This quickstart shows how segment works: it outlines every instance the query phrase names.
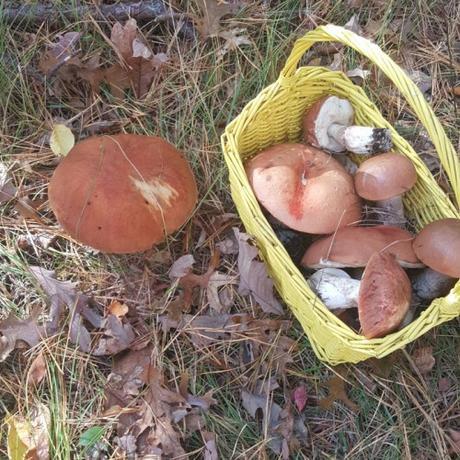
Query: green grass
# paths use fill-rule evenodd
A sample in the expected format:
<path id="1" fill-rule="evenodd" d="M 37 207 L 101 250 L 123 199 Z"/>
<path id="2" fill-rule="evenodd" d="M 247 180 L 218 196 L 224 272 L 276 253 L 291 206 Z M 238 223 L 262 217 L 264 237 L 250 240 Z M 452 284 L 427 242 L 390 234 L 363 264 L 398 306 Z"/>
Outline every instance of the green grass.
<path id="1" fill-rule="evenodd" d="M 211 247 L 194 248 L 200 229 L 196 223 L 233 211 L 219 139 L 225 127 L 258 92 L 277 78 L 295 40 L 317 24 L 331 22 L 342 25 L 356 12 L 364 25 L 370 18 L 381 23 L 374 40 L 404 66 L 404 50 L 411 51 L 415 67 L 433 75 L 432 105 L 454 144 L 458 145 L 458 120 L 449 88 L 458 77 L 453 67 L 431 52 L 431 44 L 452 43 L 459 38 L 448 32 L 442 13 L 445 2 L 394 0 L 390 2 L 364 2 L 360 9 L 350 9 L 346 0 L 309 2 L 308 11 L 295 0 L 280 0 L 263 9 L 259 4 L 248 4 L 236 18 L 229 17 L 222 21 L 222 29 L 243 28 L 254 43 L 219 58 L 217 53 L 223 42 L 218 38 L 187 43 L 164 25 L 143 27 L 144 35 L 160 52 L 170 48 L 171 61 L 149 98 L 140 101 L 128 94 L 123 102 L 115 100 L 105 87 L 97 100 L 88 88 L 76 82 L 73 88 L 65 88 L 60 96 L 53 93 L 53 81 L 44 81 L 36 64 L 46 45 L 56 34 L 43 26 L 33 39 L 24 32 L 25 27 L 12 28 L 0 21 L 0 103 L 2 114 L 0 129 L 0 160 L 11 166 L 15 183 L 31 200 L 46 200 L 46 184 L 56 164 L 45 140 L 54 121 L 74 119 L 72 127 L 77 137 L 88 134 L 88 126 L 95 122 L 116 120 L 126 132 L 161 135 L 184 151 L 193 166 L 199 183 L 201 200 L 193 221 L 167 243 L 173 260 L 189 249 L 198 261 L 196 270 L 205 267 Z M 270 350 L 247 368 L 235 364 L 241 351 L 239 343 L 221 343 L 199 353 L 186 335 L 165 336 L 155 323 L 155 314 L 163 309 L 154 290 L 156 281 L 168 282 L 168 265 L 154 263 L 155 250 L 144 255 L 118 256 L 99 255 L 60 236 L 52 247 L 22 250 L 17 247 L 17 237 L 44 230 L 58 235 L 58 227 L 45 202 L 38 212 L 44 224 L 21 218 L 11 203 L 2 207 L 0 238 L 0 316 L 13 312 L 26 317 L 32 306 L 46 303 L 27 271 L 27 265 L 39 265 L 55 270 L 59 278 L 78 282 L 79 289 L 92 295 L 103 305 L 116 298 L 147 312 L 146 319 L 152 323 L 152 339 L 159 351 L 158 361 L 173 384 L 184 370 L 191 375 L 190 387 L 196 395 L 212 389 L 218 402 L 206 416 L 206 430 L 215 432 L 221 459 L 276 458 L 269 452 L 263 457 L 267 442 L 258 423 L 241 407 L 240 390 L 260 378 L 275 374 L 281 387 L 274 392 L 280 405 L 298 383 L 306 383 L 310 400 L 304 414 L 309 434 L 308 442 L 291 456 L 296 459 L 354 459 L 447 458 L 446 429 L 459 427 L 459 377 L 458 320 L 443 325 L 407 347 L 407 356 L 420 345 L 433 345 L 437 365 L 429 375 L 420 379 L 404 353 L 400 355 L 389 376 L 381 377 L 366 363 L 341 367 L 339 372 L 346 373 L 350 398 L 360 407 L 358 415 L 339 402 L 329 411 L 320 410 L 316 402 L 327 394 L 323 384 L 335 372 L 317 359 L 296 321 L 290 334 L 300 346 L 286 372 L 276 375 L 276 367 L 262 368 L 270 359 Z M 52 418 L 50 434 L 51 459 L 83 458 L 80 437 L 89 427 L 102 425 L 103 389 L 111 367 L 111 359 L 93 359 L 76 352 L 62 334 L 26 353 L 19 351 L 0 364 L 0 418 L 7 412 L 27 415 L 36 401 L 48 405 Z M 383 77 L 379 86 L 366 81 L 363 86 L 391 122 L 404 121 L 402 130 L 410 142 L 421 127 Z M 71 24 L 63 18 L 59 31 L 81 30 L 83 55 L 101 52 L 108 62 L 115 62 L 113 54 L 90 20 Z M 40 349 L 46 352 L 48 369 L 38 392 L 21 384 L 31 361 Z M 183 444 L 197 458 L 202 458 L 202 437 L 196 433 Z M 356 53 L 346 52 L 343 65 L 348 68 L 368 64 Z M 399 18 L 413 24 L 406 38 L 391 29 Z M 436 385 L 443 376 L 455 384 L 447 394 L 441 394 Z M 253 306 L 238 296 L 234 311 L 253 312 Z M 210 359 L 212 353 L 227 361 L 225 369 L 215 368 Z M 180 2 L 183 11 L 196 12 L 194 2 Z M 107 424 L 104 439 L 113 441 L 113 426 Z M 228 257 L 220 268 L 234 269 L 235 261 Z M 372 391 L 362 383 L 362 374 L 374 385 Z M 321 64 L 328 65 L 333 57 L 325 56 Z M 5 445 L 1 445 L 0 457 L 6 457 Z"/>

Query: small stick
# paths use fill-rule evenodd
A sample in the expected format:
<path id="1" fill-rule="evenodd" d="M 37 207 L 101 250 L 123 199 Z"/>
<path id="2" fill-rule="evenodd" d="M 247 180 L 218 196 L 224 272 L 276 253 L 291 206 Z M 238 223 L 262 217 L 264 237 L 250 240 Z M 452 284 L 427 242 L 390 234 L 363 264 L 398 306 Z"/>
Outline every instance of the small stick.
<path id="1" fill-rule="evenodd" d="M 62 6 L 58 8 L 54 5 L 50 4 L 37 3 L 32 5 L 28 4 L 15 7 L 7 7 L 1 10 L 2 19 L 7 23 L 16 25 L 21 24 L 22 28 L 39 23 L 46 22 L 53 25 L 59 24 L 63 17 L 71 21 L 89 15 L 93 17 L 97 20 L 105 20 L 109 19 L 113 20 L 122 21 L 133 18 L 139 21 L 147 21 L 151 20 L 158 22 L 173 21 L 177 19 L 183 19 L 184 15 L 179 13 L 175 13 L 169 10 L 162 0 L 141 0 L 139 1 L 129 1 L 124 3 L 95 5 L 82 5 L 74 7 Z M 181 28 L 181 34 L 188 39 L 193 39 L 195 35 L 191 21 L 184 21 Z"/>

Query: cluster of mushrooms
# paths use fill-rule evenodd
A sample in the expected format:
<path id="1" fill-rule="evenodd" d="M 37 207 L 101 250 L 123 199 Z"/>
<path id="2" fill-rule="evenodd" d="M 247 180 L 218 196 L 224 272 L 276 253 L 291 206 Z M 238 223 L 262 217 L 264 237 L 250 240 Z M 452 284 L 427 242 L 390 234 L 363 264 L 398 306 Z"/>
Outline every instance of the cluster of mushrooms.
<path id="1" fill-rule="evenodd" d="M 380 338 L 403 327 L 412 321 L 416 307 L 426 305 L 433 299 L 447 294 L 460 276 L 460 220 L 452 219 L 438 220 L 427 225 L 415 236 L 406 229 L 402 196 L 416 184 L 417 174 L 412 162 L 403 155 L 391 152 L 392 143 L 389 129 L 354 126 L 354 111 L 350 101 L 329 95 L 312 105 L 303 115 L 303 133 L 305 143 L 284 143 L 267 148 L 246 163 L 246 173 L 257 199 L 269 214 L 272 224 L 283 232 L 305 236 L 309 233 L 310 239 L 291 239 L 291 255 L 302 251 L 298 260 L 308 279 L 308 283 L 328 308 L 343 319 L 345 312 L 357 312 L 358 328 L 366 338 Z M 363 202 L 382 210 L 383 220 L 374 226 L 359 226 L 363 221 Z M 358 155 L 372 155 L 358 166 L 347 156 L 348 152 Z M 301 241 L 309 243 L 306 248 Z"/>

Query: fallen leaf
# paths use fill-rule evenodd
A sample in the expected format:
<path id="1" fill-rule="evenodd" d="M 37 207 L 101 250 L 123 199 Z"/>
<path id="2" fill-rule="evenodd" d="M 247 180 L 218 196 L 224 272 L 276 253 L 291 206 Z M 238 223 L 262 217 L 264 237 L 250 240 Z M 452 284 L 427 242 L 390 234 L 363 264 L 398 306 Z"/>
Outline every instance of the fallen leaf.
<path id="1" fill-rule="evenodd" d="M 359 16 L 356 14 L 354 14 L 343 27 L 361 36 L 363 32 L 360 26 L 359 21 Z"/>
<path id="2" fill-rule="evenodd" d="M 228 312 L 229 308 L 233 305 L 233 291 L 230 285 L 237 284 L 236 277 L 216 271 L 211 274 L 209 278 L 208 283 L 206 288 L 207 296 L 210 308 L 220 313 Z M 223 292 L 219 292 L 219 288 L 223 288 Z"/>
<path id="3" fill-rule="evenodd" d="M 135 19 L 130 18 L 123 26 L 119 23 L 114 24 L 111 34 L 111 41 L 115 50 L 121 59 L 122 64 L 115 64 L 104 70 L 103 77 L 111 87 L 112 93 L 115 97 L 123 97 L 125 89 L 132 88 L 136 97 L 141 98 L 147 95 L 149 91 L 154 78 L 163 65 L 168 61 L 168 56 L 162 53 L 155 55 L 142 40 Z"/>
<path id="4" fill-rule="evenodd" d="M 347 71 L 346 74 L 355 84 L 359 84 L 361 85 L 363 81 L 367 79 L 370 74 L 370 70 L 363 70 L 361 67 L 357 67 L 357 68 Z"/>
<path id="5" fill-rule="evenodd" d="M 307 395 L 306 386 L 304 385 L 300 385 L 294 389 L 292 393 L 292 399 L 298 410 L 300 413 L 305 407 L 308 399 Z"/>
<path id="6" fill-rule="evenodd" d="M 116 316 L 117 318 L 121 318 L 125 316 L 128 312 L 129 311 L 129 307 L 127 305 L 115 300 L 109 304 L 108 309 L 109 314 Z"/>
<path id="7" fill-rule="evenodd" d="M 36 346 L 45 334 L 45 331 L 43 327 L 38 325 L 37 321 L 40 310 L 36 307 L 30 314 L 29 318 L 23 320 L 18 318 L 11 314 L 4 320 L 0 322 L 0 333 L 2 334 L 0 337 L 0 362 L 5 360 L 11 352 L 18 346 L 20 342 L 25 342 L 30 347 Z"/>
<path id="8" fill-rule="evenodd" d="M 218 460 L 219 458 L 217 450 L 216 441 L 216 437 L 215 433 L 213 433 L 206 431 L 202 431 L 202 435 L 205 442 L 204 449 L 204 460 Z"/>
<path id="9" fill-rule="evenodd" d="M 60 156 L 64 156 L 68 154 L 75 144 L 75 138 L 71 130 L 66 126 L 62 124 L 55 124 L 52 130 L 50 140 L 50 148 L 54 154 Z"/>
<path id="10" fill-rule="evenodd" d="M 410 78 L 416 85 L 420 90 L 423 94 L 431 90 L 432 86 L 432 79 L 430 76 L 423 72 L 419 70 L 412 70 L 408 72 L 408 74 Z"/>
<path id="11" fill-rule="evenodd" d="M 128 323 L 123 323 L 123 321 L 115 315 L 110 314 L 102 321 L 103 336 L 99 338 L 97 346 L 93 351 L 93 354 L 97 356 L 106 355 L 112 355 L 127 349 L 135 339 L 135 335 L 132 326 Z"/>
<path id="12" fill-rule="evenodd" d="M 98 441 L 102 439 L 106 430 L 106 428 L 102 426 L 93 426 L 84 431 L 81 435 L 79 439 L 78 445 L 86 449 L 92 448 Z"/>
<path id="13" fill-rule="evenodd" d="M 11 460 L 49 460 L 49 442 L 51 418 L 49 409 L 45 405 L 41 404 L 33 408 L 27 418 L 20 415 L 14 415 L 7 418 L 6 423 L 8 427 L 7 443 L 8 457 Z"/>
<path id="14" fill-rule="evenodd" d="M 17 190 L 8 174 L 8 169 L 5 164 L 0 162 L 0 204 L 7 202 L 14 198 L 16 194 Z"/>
<path id="15" fill-rule="evenodd" d="M 225 3 L 218 0 L 199 0 L 198 3 L 203 16 L 200 18 L 195 18 L 195 25 L 203 40 L 215 36 L 220 32 L 220 20 L 227 15 L 235 12 L 235 6 L 229 3 Z"/>
<path id="16" fill-rule="evenodd" d="M 263 427 L 261 431 L 269 436 L 268 447 L 277 454 L 282 454 L 284 459 L 289 459 L 289 450 L 287 443 L 292 434 L 292 430 L 286 429 L 284 417 L 287 415 L 280 406 L 272 401 L 268 395 L 264 394 L 254 394 L 242 389 L 241 395 L 243 407 L 247 410 L 252 417 L 256 418 L 259 409 L 262 414 L 262 421 Z"/>
<path id="17" fill-rule="evenodd" d="M 425 347 L 422 347 L 415 350 L 412 354 L 412 359 L 415 365 L 422 375 L 428 374 L 433 368 L 436 362 L 433 356 L 433 349 L 430 345 Z"/>
<path id="18" fill-rule="evenodd" d="M 215 270 L 219 263 L 220 257 L 220 253 L 216 250 L 212 255 L 207 271 L 201 275 L 196 274 L 192 272 L 192 267 L 195 262 L 193 256 L 188 254 L 181 257 L 175 261 L 170 270 L 169 275 L 172 280 L 178 280 L 178 284 L 183 290 L 182 298 L 173 304 L 175 314 L 172 315 L 172 319 L 180 319 L 177 313 L 181 310 L 188 311 L 192 303 L 193 293 L 193 289 L 197 287 L 205 288 L 210 306 L 217 311 L 221 312 L 230 306 L 229 303 L 233 299 L 227 294 L 227 298 L 219 296 L 219 287 L 226 286 L 236 283 L 234 277 L 220 273 Z"/>
<path id="19" fill-rule="evenodd" d="M 28 371 L 27 381 L 34 385 L 38 385 L 42 381 L 46 374 L 47 366 L 45 361 L 43 352 L 40 352 L 37 356 L 32 362 Z"/>
<path id="20" fill-rule="evenodd" d="M 29 232 L 28 234 L 19 236 L 17 242 L 18 247 L 24 250 L 30 247 L 48 249 L 51 245 L 56 240 L 56 236 L 46 233 L 30 234 Z"/>
<path id="21" fill-rule="evenodd" d="M 110 39 L 116 51 L 122 59 L 129 61 L 133 56 L 133 42 L 137 40 L 138 34 L 138 30 L 137 23 L 135 19 L 131 18 L 132 19 L 127 20 L 123 26 L 121 23 L 116 22 L 112 27 Z"/>
<path id="22" fill-rule="evenodd" d="M 50 313 L 49 311 L 50 320 L 47 326 L 47 333 L 52 334 L 57 333 L 60 318 L 66 306 L 70 310 L 80 314 L 95 327 L 101 327 L 102 321 L 102 317 L 88 305 L 88 297 L 76 291 L 76 283 L 68 281 L 61 281 L 56 279 L 55 272 L 43 268 L 38 266 L 30 266 L 29 269 L 31 273 L 38 282 L 48 297 L 50 305 Z"/>
<path id="23" fill-rule="evenodd" d="M 191 272 L 193 265 L 195 261 L 192 255 L 189 254 L 182 256 L 175 261 L 174 262 L 170 269 L 169 274 L 170 279 L 174 280 L 183 277 L 187 275 Z"/>
<path id="24" fill-rule="evenodd" d="M 238 269 L 240 276 L 239 293 L 243 295 L 251 294 L 254 299 L 261 307 L 264 312 L 281 315 L 284 313 L 281 305 L 276 299 L 273 292 L 273 282 L 269 277 L 264 263 L 254 259 L 258 256 L 258 248 L 249 244 L 250 236 L 241 232 L 235 226 L 234 233 L 239 245 L 238 262 Z"/>
<path id="25" fill-rule="evenodd" d="M 452 92 L 454 96 L 460 96 L 460 86 L 456 86 L 452 88 Z"/>
<path id="26" fill-rule="evenodd" d="M 341 401 L 351 409 L 355 413 L 359 412 L 359 408 L 354 402 L 350 400 L 346 392 L 345 387 L 345 381 L 340 377 L 335 375 L 330 379 L 326 381 L 325 385 L 329 391 L 329 395 L 325 398 L 319 400 L 319 405 L 322 409 L 327 410 L 331 409 L 332 406 L 335 401 Z"/>
<path id="27" fill-rule="evenodd" d="M 236 28 L 228 31 L 223 31 L 218 34 L 219 37 L 224 39 L 226 41 L 222 46 L 217 52 L 218 58 L 222 58 L 230 51 L 238 50 L 240 46 L 245 45 L 252 45 L 252 43 L 248 36 L 243 34 L 246 32 L 246 29 L 240 28 Z"/>
<path id="28" fill-rule="evenodd" d="M 76 47 L 80 38 L 81 34 L 80 32 L 68 32 L 61 35 L 57 35 L 58 41 L 50 45 L 47 51 L 40 60 L 40 69 L 49 76 L 55 72 L 65 64 L 71 64 L 80 65 L 78 58 L 74 56 L 77 52 Z"/>

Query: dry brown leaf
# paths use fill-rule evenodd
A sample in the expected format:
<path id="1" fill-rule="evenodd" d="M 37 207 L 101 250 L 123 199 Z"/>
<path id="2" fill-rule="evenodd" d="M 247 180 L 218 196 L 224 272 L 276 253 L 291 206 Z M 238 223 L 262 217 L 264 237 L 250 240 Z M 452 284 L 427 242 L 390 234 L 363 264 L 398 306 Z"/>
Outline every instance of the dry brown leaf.
<path id="1" fill-rule="evenodd" d="M 410 78 L 416 85 L 420 90 L 423 94 L 431 90 L 432 86 L 432 77 L 423 72 L 419 70 L 409 70 L 408 74 Z"/>
<path id="2" fill-rule="evenodd" d="M 39 404 L 31 409 L 27 417 L 20 415 L 14 415 L 5 420 L 8 427 L 7 446 L 9 459 L 45 460 L 49 460 L 49 443 L 51 419 L 49 408 L 42 404 Z"/>
<path id="3" fill-rule="evenodd" d="M 99 338 L 96 348 L 93 350 L 93 354 L 97 356 L 106 355 L 113 355 L 129 348 L 135 338 L 134 330 L 129 323 L 125 323 L 115 315 L 110 314 L 102 321 L 103 336 Z"/>
<path id="4" fill-rule="evenodd" d="M 143 41 L 138 29 L 137 24 L 135 19 L 130 19 L 122 26 L 119 22 L 113 26 L 111 34 L 111 39 L 113 46 L 120 58 L 123 64 L 115 64 L 104 70 L 104 78 L 110 86 L 114 96 L 119 98 L 123 97 L 125 89 L 132 88 L 136 97 L 141 98 L 147 95 L 149 91 L 154 78 L 162 66 L 167 62 L 168 58 L 164 53 L 154 54 Z"/>
<path id="5" fill-rule="evenodd" d="M 175 301 L 171 306 L 170 311 L 172 312 L 171 319 L 176 320 L 180 317 L 178 314 L 181 310 L 188 311 L 192 303 L 194 288 L 199 287 L 206 289 L 207 297 L 210 307 L 219 312 L 225 311 L 232 304 L 232 296 L 228 293 L 220 295 L 219 288 L 229 286 L 236 283 L 233 276 L 220 273 L 215 270 L 219 263 L 220 257 L 220 253 L 216 250 L 212 255 L 207 271 L 201 275 L 196 274 L 192 272 L 192 268 L 195 261 L 192 255 L 189 254 L 182 256 L 173 263 L 169 273 L 171 280 L 178 280 L 178 284 L 183 290 L 183 294 L 181 299 Z"/>
<path id="6" fill-rule="evenodd" d="M 422 375 L 428 374 L 433 368 L 436 362 L 433 356 L 433 349 L 430 345 L 425 347 L 422 347 L 415 350 L 412 354 L 412 359 L 415 365 Z"/>
<path id="7" fill-rule="evenodd" d="M 345 381 L 340 377 L 335 375 L 332 378 L 325 382 L 325 386 L 328 388 L 329 394 L 326 398 L 321 399 L 319 402 L 319 406 L 323 409 L 327 410 L 330 409 L 335 401 L 342 401 L 346 405 L 354 412 L 358 413 L 359 408 L 354 402 L 350 400 L 346 392 L 345 385 Z"/>
<path id="8" fill-rule="evenodd" d="M 0 163 L 0 204 L 7 202 L 14 198 L 16 194 L 17 190 L 8 174 L 8 168 L 2 163 Z"/>
<path id="9" fill-rule="evenodd" d="M 103 317 L 88 305 L 89 300 L 86 295 L 77 292 L 75 283 L 67 281 L 61 281 L 56 279 L 55 272 L 36 266 L 30 266 L 29 270 L 39 283 L 48 297 L 50 305 L 50 310 L 49 314 L 50 320 L 46 325 L 46 330 L 48 335 L 56 334 L 59 330 L 59 321 L 67 306 L 70 313 L 69 336 L 71 342 L 79 346 L 82 351 L 89 352 L 91 348 L 91 339 L 90 334 L 83 322 L 83 319 L 87 321 L 93 326 L 97 328 L 103 327 Z"/>
<path id="10" fill-rule="evenodd" d="M 129 311 L 129 307 L 127 305 L 120 302 L 116 300 L 114 300 L 109 304 L 108 309 L 109 314 L 111 314 L 117 317 L 117 318 L 121 318 L 125 316 L 128 312 Z"/>
<path id="11" fill-rule="evenodd" d="M 263 427 L 261 431 L 268 434 L 269 439 L 268 443 L 269 448 L 279 455 L 281 454 L 283 459 L 289 459 L 289 443 L 293 435 L 293 419 L 288 409 L 283 410 L 280 406 L 272 401 L 268 394 L 254 394 L 242 389 L 241 395 L 243 407 L 247 410 L 252 417 L 256 418 L 258 411 L 261 411 Z"/>
<path id="12" fill-rule="evenodd" d="M 2 334 L 0 337 L 0 362 L 5 360 L 12 351 L 23 342 L 32 347 L 38 344 L 43 336 L 45 335 L 45 331 L 43 327 L 38 325 L 37 321 L 39 313 L 39 308 L 35 308 L 30 314 L 29 318 L 23 320 L 18 318 L 11 314 L 4 320 L 0 322 L 0 333 Z"/>
<path id="13" fill-rule="evenodd" d="M 43 352 L 40 352 L 37 356 L 32 362 L 28 371 L 28 375 L 27 380 L 29 382 L 33 385 L 38 385 L 42 381 L 46 374 L 47 366 L 45 361 Z"/>
<path id="14" fill-rule="evenodd" d="M 224 39 L 225 41 L 221 48 L 217 51 L 217 55 L 219 59 L 223 58 L 229 51 L 233 51 L 237 49 L 243 45 L 251 45 L 252 43 L 248 36 L 243 34 L 246 32 L 246 29 L 240 28 L 236 28 L 228 31 L 223 31 L 218 34 L 219 37 Z"/>
<path id="15" fill-rule="evenodd" d="M 307 394 L 306 386 L 302 384 L 295 388 L 292 392 L 292 399 L 298 410 L 300 413 L 305 407 L 308 399 Z"/>
<path id="16" fill-rule="evenodd" d="M 265 264 L 262 262 L 255 260 L 258 255 L 258 251 L 256 247 L 249 244 L 250 236 L 241 232 L 237 228 L 233 228 L 234 232 L 239 245 L 238 262 L 238 269 L 240 276 L 239 293 L 243 295 L 251 294 L 254 299 L 261 307 L 264 312 L 281 315 L 284 313 L 281 305 L 276 299 L 273 292 L 273 282 L 268 275 Z"/>
<path id="17" fill-rule="evenodd" d="M 202 431 L 202 435 L 204 442 L 205 440 L 204 451 L 204 460 L 219 460 L 216 443 L 216 437 L 215 433 L 210 432 L 206 431 Z"/>
<path id="18" fill-rule="evenodd" d="M 195 18 L 195 25 L 203 40 L 207 38 L 217 36 L 220 30 L 220 20 L 225 16 L 234 13 L 236 10 L 235 5 L 222 2 L 218 0 L 199 0 L 199 5 L 203 16 L 200 18 Z"/>
<path id="19" fill-rule="evenodd" d="M 39 65 L 42 71 L 49 76 L 65 65 L 72 64 L 78 66 L 81 64 L 76 54 L 78 53 L 77 46 L 81 33 L 79 32 L 68 32 L 62 35 L 57 35 L 58 41 L 50 45 L 48 50 L 41 59 Z"/>
<path id="20" fill-rule="evenodd" d="M 456 86 L 452 88 L 452 92 L 454 96 L 460 96 L 460 86 Z"/>

